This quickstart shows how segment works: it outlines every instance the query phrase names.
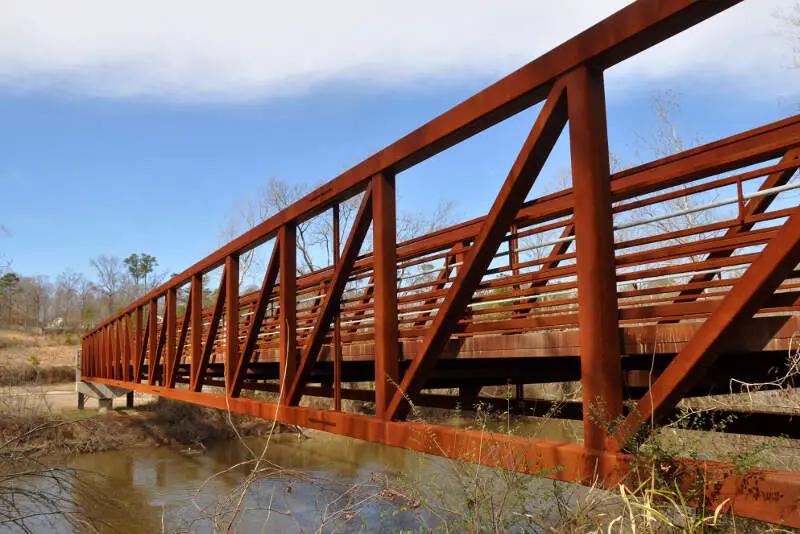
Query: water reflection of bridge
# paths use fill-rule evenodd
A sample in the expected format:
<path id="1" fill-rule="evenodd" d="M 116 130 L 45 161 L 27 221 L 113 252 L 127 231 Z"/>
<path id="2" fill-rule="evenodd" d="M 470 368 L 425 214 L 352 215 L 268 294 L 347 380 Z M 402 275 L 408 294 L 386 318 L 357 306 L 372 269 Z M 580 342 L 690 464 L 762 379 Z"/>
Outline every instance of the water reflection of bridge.
<path id="1" fill-rule="evenodd" d="M 83 379 L 262 416 L 378 442 L 443 454 L 466 455 L 486 437 L 479 433 L 409 422 L 410 405 L 472 406 L 485 386 L 515 384 L 520 406 L 543 411 L 549 401 L 526 398 L 522 385 L 581 380 L 583 401 L 570 404 L 564 415 L 584 420 L 584 445 L 495 435 L 508 454 L 484 455 L 481 461 L 519 469 L 551 471 L 556 478 L 586 482 L 597 472 L 611 485 L 628 470 L 625 446 L 644 425 L 670 418 L 681 398 L 730 391 L 731 379 L 770 383 L 790 370 L 787 358 L 800 311 L 800 208 L 786 197 L 799 184 L 790 181 L 800 164 L 800 115 L 610 176 L 602 71 L 739 2 L 732 0 L 639 0 L 402 138 L 227 245 L 97 327 L 83 339 Z M 539 102 L 542 108 L 488 215 L 403 243 L 396 243 L 395 177 L 399 173 Z M 707 462 L 702 468 L 719 475 L 710 505 L 729 497 L 736 514 L 800 526 L 798 475 L 762 470 L 739 476 L 724 465 Z M 333 266 L 296 277 L 296 224 L 317 216 L 333 217 L 336 253 Z M 566 129 L 570 138 L 573 187 L 528 201 L 524 201 L 558 137 Z M 239 295 L 239 256 L 257 247 L 269 249 L 273 249 L 260 291 Z M 748 415 L 730 428 L 739 432 L 797 435 L 796 415 L 773 413 Z M 343 245 L 339 243 L 339 203 L 360 194 L 360 208 Z M 698 212 L 713 213 L 712 221 L 665 231 L 657 222 Z M 221 280 L 215 304 L 203 309 L 202 277 L 221 269 Z M 374 401 L 375 416 L 342 411 L 342 398 Z M 309 397 L 330 398 L 330 410 L 300 406 Z M 371 225 L 375 251 L 359 254 Z M 686 209 L 676 211 L 674 200 L 692 198 Z M 183 317 L 177 317 L 178 301 L 186 290 Z M 270 402 L 260 390 L 275 394 Z"/>

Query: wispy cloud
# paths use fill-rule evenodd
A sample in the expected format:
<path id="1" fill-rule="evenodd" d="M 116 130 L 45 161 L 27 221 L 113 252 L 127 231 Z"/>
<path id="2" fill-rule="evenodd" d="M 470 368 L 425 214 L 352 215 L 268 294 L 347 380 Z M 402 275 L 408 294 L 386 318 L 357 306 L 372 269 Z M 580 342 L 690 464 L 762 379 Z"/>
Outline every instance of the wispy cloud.
<path id="1" fill-rule="evenodd" d="M 321 84 L 346 81 L 373 86 L 419 85 L 432 78 L 447 80 L 478 76 L 495 77 L 507 73 L 627 4 L 626 0 L 507 0 L 489 3 L 483 0 L 406 0 L 400 3 L 371 0 L 325 0 L 287 1 L 149 0 L 127 1 L 89 0 L 6 0 L 0 4 L 0 86 L 17 90 L 55 90 L 111 98 L 152 98 L 186 101 L 219 101 L 260 99 L 310 90 Z M 790 61 L 791 45 L 781 37 L 774 11 L 790 7 L 794 0 L 747 0 L 742 4 L 615 70 L 615 75 L 634 83 L 687 75 L 705 77 L 738 76 L 750 87 L 774 87 Z"/>

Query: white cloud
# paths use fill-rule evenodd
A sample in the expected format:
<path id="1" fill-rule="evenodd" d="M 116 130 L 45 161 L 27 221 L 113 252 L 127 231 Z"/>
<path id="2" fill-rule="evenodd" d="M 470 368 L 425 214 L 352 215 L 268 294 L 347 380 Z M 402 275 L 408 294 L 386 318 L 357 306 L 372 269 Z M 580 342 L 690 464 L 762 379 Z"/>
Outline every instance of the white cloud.
<path id="1" fill-rule="evenodd" d="M 0 86 L 17 90 L 56 90 L 113 98 L 145 97 L 171 100 L 216 101 L 257 99 L 309 90 L 325 83 L 348 81 L 366 85 L 390 87 L 471 76 L 500 77 L 630 2 L 623 0 L 410 0 L 392 2 L 377 0 L 236 1 L 202 0 L 0 0 Z M 747 0 L 742 4 L 615 70 L 613 76 L 635 83 L 690 74 L 711 79 L 721 76 L 738 77 L 747 88 L 773 87 L 777 81 L 798 78 L 784 68 L 790 61 L 791 45 L 778 35 L 778 24 L 773 15 L 777 9 L 790 7 L 794 0 Z"/>

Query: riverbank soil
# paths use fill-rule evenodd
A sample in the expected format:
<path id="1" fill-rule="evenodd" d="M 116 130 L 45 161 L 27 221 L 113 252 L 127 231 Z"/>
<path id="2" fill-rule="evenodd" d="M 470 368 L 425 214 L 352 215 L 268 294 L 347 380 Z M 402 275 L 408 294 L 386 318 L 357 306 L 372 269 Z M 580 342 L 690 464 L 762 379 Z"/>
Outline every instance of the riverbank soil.
<path id="1" fill-rule="evenodd" d="M 0 459 L 30 459 L 65 454 L 80 454 L 134 448 L 160 446 L 176 447 L 182 450 L 203 450 L 208 443 L 234 439 L 238 436 L 263 436 L 273 427 L 270 421 L 164 399 L 159 399 L 130 410 L 120 409 L 103 413 L 93 410 L 53 412 L 38 410 L 25 404 L 16 405 L 0 404 Z M 278 431 L 287 430 L 281 426 Z"/>

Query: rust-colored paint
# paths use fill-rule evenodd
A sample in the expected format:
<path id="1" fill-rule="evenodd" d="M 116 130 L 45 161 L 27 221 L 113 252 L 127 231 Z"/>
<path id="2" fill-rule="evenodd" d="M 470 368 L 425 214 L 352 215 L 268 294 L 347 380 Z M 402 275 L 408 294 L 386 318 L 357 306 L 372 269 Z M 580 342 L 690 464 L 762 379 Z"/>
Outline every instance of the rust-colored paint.
<path id="1" fill-rule="evenodd" d="M 288 207 L 104 321 L 82 339 L 82 378 L 388 444 L 461 458 L 488 439 L 498 441 L 511 455 L 480 455 L 484 464 L 528 471 L 554 470 L 552 477 L 587 483 L 596 473 L 608 487 L 629 473 L 629 459 L 597 420 L 596 400 L 606 420 L 624 416 L 623 398 L 638 402 L 622 430 L 634 432 L 643 418 L 670 418 L 681 397 L 720 390 L 736 373 L 765 374 L 787 348 L 800 321 L 800 207 L 774 208 L 775 188 L 787 184 L 800 165 L 800 115 L 610 175 L 603 70 L 735 4 L 739 0 L 639 0 L 427 123 Z M 395 177 L 404 170 L 541 101 L 545 103 L 489 214 L 397 244 Z M 564 444 L 405 422 L 407 399 L 439 408 L 472 407 L 485 386 L 516 385 L 516 407 L 540 415 L 553 406 L 548 400 L 524 398 L 522 384 L 582 380 L 584 403 L 569 406 L 565 418 L 584 418 L 585 445 Z M 735 514 L 800 527 L 798 474 L 758 470 L 739 475 L 725 465 L 678 460 L 679 466 L 698 466 L 725 475 L 709 480 L 720 488 L 706 504 L 712 507 L 728 496 Z M 701 225 L 614 238 L 614 222 L 683 196 L 716 192 L 735 187 L 738 216 Z M 333 266 L 298 276 L 296 226 L 330 208 L 333 212 Z M 525 198 L 568 120 L 574 187 L 525 202 Z M 277 239 L 259 292 L 239 295 L 239 256 L 272 238 Z M 796 420 L 785 414 L 760 414 L 739 427 L 749 433 L 781 431 L 797 435 Z M 340 258 L 339 203 L 364 191 L 364 199 Z M 215 304 L 203 308 L 203 275 L 225 265 Z M 375 416 L 341 413 L 342 398 L 376 402 Z M 304 394 L 333 398 L 333 411 L 296 406 Z M 282 392 L 278 404 L 240 398 L 244 390 Z M 191 283 L 184 317 L 176 317 L 176 290 Z M 525 255 L 528 240 L 547 236 L 551 231 L 561 238 L 544 238 L 544 254 Z M 415 279 L 399 275 L 435 262 L 444 265 Z M 371 222 L 374 230 L 374 252 L 358 256 Z M 343 382 L 375 382 L 375 392 L 341 387 Z M 458 395 L 432 395 L 425 388 L 457 388 Z M 224 387 L 226 395 L 203 393 L 203 386 Z M 216 340 L 223 312 L 226 318 L 223 340 Z M 745 192 L 756 188 L 764 195 L 745 200 Z M 163 321 L 157 320 L 159 299 L 165 300 Z M 345 290 L 353 282 L 368 284 L 357 291 Z"/>
<path id="2" fill-rule="evenodd" d="M 279 303 L 280 363 L 281 403 L 287 403 L 289 390 L 288 385 L 294 382 L 297 371 L 297 347 L 296 268 L 296 227 L 288 224 L 281 227 L 279 235 L 279 263 L 280 274 Z"/>
<path id="3" fill-rule="evenodd" d="M 606 107 L 602 71 L 582 66 L 568 77 L 569 126 L 573 187 L 575 197 L 574 220 L 576 243 L 578 298 L 581 304 L 578 309 L 583 409 L 585 414 L 594 413 L 594 418 L 584 418 L 584 440 L 588 451 L 603 451 L 610 447 L 607 428 L 622 415 L 622 377 L 619 332 L 614 239 L 610 185 L 610 170 L 606 120 Z"/>
<path id="4" fill-rule="evenodd" d="M 423 388 L 427 376 L 454 330 L 457 322 L 491 262 L 501 242 L 556 142 L 566 122 L 567 117 L 566 92 L 562 83 L 557 81 L 519 154 L 473 245 L 465 258 L 461 271 L 449 290 L 429 330 L 422 347 L 403 378 L 399 390 L 395 393 L 387 412 L 389 418 L 402 418 L 409 412 L 408 396 L 416 395 Z"/>
<path id="5" fill-rule="evenodd" d="M 226 258 L 225 267 L 226 277 L 225 300 L 225 328 L 226 356 L 224 361 L 226 384 L 226 391 L 229 396 L 232 392 L 240 362 L 239 327 L 240 318 L 239 299 L 239 257 L 235 253 Z"/>
<path id="6" fill-rule="evenodd" d="M 396 254 L 396 211 L 395 176 L 383 173 L 375 176 L 372 181 L 373 202 L 374 277 L 374 291 L 375 387 L 375 409 L 377 418 L 388 418 L 389 404 L 396 392 L 395 384 L 399 383 L 398 348 L 397 263 Z"/>
<path id="7" fill-rule="evenodd" d="M 320 310 L 320 318 L 316 322 L 302 355 L 294 381 L 285 383 L 288 388 L 287 397 L 289 404 L 298 404 L 303 394 L 303 390 L 313 367 L 316 362 L 324 340 L 329 331 L 330 323 L 337 308 L 346 284 L 348 275 L 352 269 L 370 225 L 372 217 L 373 193 L 371 186 L 367 186 L 349 236 L 344 248 L 341 260 L 337 266 Z"/>

